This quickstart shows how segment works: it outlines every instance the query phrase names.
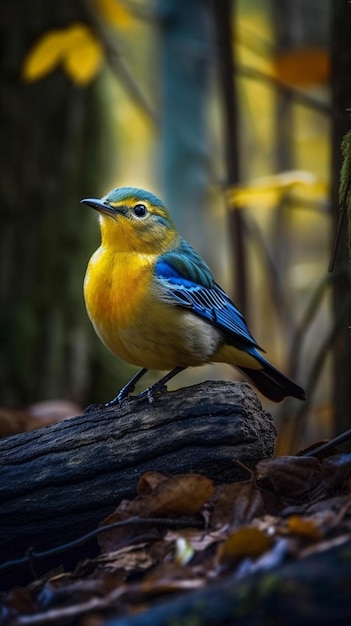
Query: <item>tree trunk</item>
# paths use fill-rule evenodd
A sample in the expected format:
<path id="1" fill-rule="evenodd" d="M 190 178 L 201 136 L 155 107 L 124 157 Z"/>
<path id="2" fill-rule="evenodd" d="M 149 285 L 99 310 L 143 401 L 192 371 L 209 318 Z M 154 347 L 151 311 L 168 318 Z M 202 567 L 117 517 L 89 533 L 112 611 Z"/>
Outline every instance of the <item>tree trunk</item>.
<path id="1" fill-rule="evenodd" d="M 91 332 L 84 308 L 82 293 L 82 283 L 88 258 L 98 240 L 97 226 L 79 203 L 81 197 L 98 194 L 101 187 L 101 152 L 106 114 L 97 114 L 101 107 L 96 82 L 85 89 L 76 87 L 59 68 L 38 82 L 28 84 L 21 80 L 22 66 L 27 53 L 40 36 L 54 28 L 63 28 L 76 21 L 87 21 L 85 2 L 65 0 L 53 3 L 42 0 L 0 0 L 0 7 L 3 37 L 3 69 L 1 75 L 2 106 L 0 113 L 0 130 L 3 146 L 0 156 L 1 221 L 0 238 L 0 318 L 1 338 L 0 373 L 1 403 L 17 405 L 51 397 L 67 397 L 81 402 L 88 390 L 97 398 L 96 385 L 90 385 L 91 364 L 87 336 Z"/>
<path id="2" fill-rule="evenodd" d="M 273 455 L 276 432 L 272 418 L 263 409 L 254 391 L 245 383 L 210 382 L 159 396 L 153 404 L 135 399 L 126 400 L 120 408 L 113 407 L 94 412 L 35 431 L 11 437 L 0 442 L 0 452 L 2 481 L 0 489 L 0 562 L 22 556 L 30 545 L 38 552 L 70 541 L 95 528 L 125 498 L 133 498 L 136 494 L 137 481 L 144 472 L 152 470 L 169 474 L 200 473 L 220 482 L 233 481 L 248 474 L 236 463 L 237 459 L 249 467 L 254 467 L 259 460 Z M 85 556 L 91 545 L 74 554 L 75 558 Z M 65 558 L 60 555 L 59 564 Z"/>
<path id="3" fill-rule="evenodd" d="M 157 0 L 156 11 L 159 27 L 160 111 L 160 147 L 159 162 L 160 180 L 164 200 L 174 216 L 179 231 L 212 263 L 217 264 L 217 258 L 211 259 L 211 249 L 207 246 L 213 232 L 213 219 L 209 204 L 210 152 L 207 118 L 208 113 L 207 108 L 209 93 L 209 79 L 211 60 L 211 44 L 210 19 L 207 3 L 200 0 Z"/>
<path id="4" fill-rule="evenodd" d="M 214 29 L 216 34 L 218 86 L 219 94 L 223 112 L 223 126 L 222 135 L 224 148 L 225 176 L 225 186 L 234 187 L 240 183 L 242 178 L 241 146 L 238 91 L 237 86 L 237 64 L 236 51 L 235 31 L 237 24 L 237 2 L 230 0 L 223 0 L 219 2 L 211 2 L 214 22 Z M 244 213 L 240 206 L 235 209 L 228 212 L 228 229 L 229 229 L 232 261 L 231 265 L 235 268 L 234 289 L 236 304 L 249 321 L 248 300 L 248 283 L 247 260 L 244 231 Z"/>

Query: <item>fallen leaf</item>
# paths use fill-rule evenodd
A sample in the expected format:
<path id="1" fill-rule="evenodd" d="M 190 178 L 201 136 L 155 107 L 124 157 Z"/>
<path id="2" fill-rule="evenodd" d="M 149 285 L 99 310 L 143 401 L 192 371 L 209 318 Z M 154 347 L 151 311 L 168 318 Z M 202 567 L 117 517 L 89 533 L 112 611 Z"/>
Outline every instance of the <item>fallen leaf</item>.
<path id="1" fill-rule="evenodd" d="M 259 476 L 259 485 L 262 480 L 269 481 L 274 491 L 282 498 L 287 496 L 297 498 L 311 493 L 316 487 L 320 487 L 321 479 L 321 464 L 319 460 L 313 457 L 284 456 L 271 459 L 262 460 L 258 463 L 256 468 Z"/>
<path id="2" fill-rule="evenodd" d="M 155 558 L 152 558 L 150 549 L 148 543 L 138 544 L 139 545 L 126 546 L 115 551 L 102 554 L 94 559 L 94 563 L 99 566 L 103 566 L 105 570 L 113 571 L 122 570 L 125 572 L 138 572 L 148 570 L 155 562 Z"/>
<path id="3" fill-rule="evenodd" d="M 289 532 L 300 536 L 314 540 L 319 540 L 323 537 L 323 533 L 314 519 L 310 519 L 306 517 L 302 517 L 297 515 L 294 515 L 287 519 L 287 527 Z"/>
<path id="4" fill-rule="evenodd" d="M 101 522 L 100 526 L 106 526 L 123 521 L 132 520 L 129 524 L 122 527 L 109 529 L 98 534 L 98 544 L 102 553 L 110 553 L 132 544 L 139 545 L 143 543 L 149 543 L 157 540 L 161 537 L 158 530 L 155 526 L 151 527 L 139 524 L 135 518 L 141 517 L 143 518 L 147 517 L 146 512 L 143 508 L 143 503 L 139 498 L 132 501 L 122 501 L 116 511 L 110 515 Z"/>
<path id="5" fill-rule="evenodd" d="M 169 477 L 159 472 L 154 472 L 150 471 L 143 474 L 138 482 L 137 489 L 137 494 L 140 496 L 144 496 L 149 494 L 153 491 L 158 487 L 160 483 L 164 482 Z"/>
<path id="6" fill-rule="evenodd" d="M 197 514 L 201 508 L 214 492 L 214 486 L 213 481 L 203 476 L 196 474 L 172 475 L 165 481 L 161 482 L 152 493 L 148 496 L 149 502 L 150 516 L 186 515 L 191 516 Z"/>
<path id="7" fill-rule="evenodd" d="M 210 546 L 215 543 L 217 543 L 227 537 L 228 533 L 227 527 L 222 527 L 213 531 L 203 530 L 183 529 L 180 531 L 176 531 L 172 530 L 168 531 L 164 537 L 164 542 L 175 543 L 180 537 L 184 538 L 194 551 L 198 552 L 206 550 Z"/>
<path id="8" fill-rule="evenodd" d="M 201 577 L 196 574 L 189 568 L 178 564 L 174 562 L 170 562 L 166 563 L 162 563 L 145 576 L 140 586 L 140 592 L 155 595 L 162 593 L 168 593 L 172 591 L 197 589 L 203 586 L 206 580 L 205 577 Z"/>
<path id="9" fill-rule="evenodd" d="M 253 481 L 249 481 L 237 482 L 226 485 L 221 489 L 210 516 L 210 527 L 215 528 L 226 525 L 230 527 L 236 527 L 251 522 L 253 518 L 263 515 L 264 511 L 264 504 L 260 490 L 256 487 Z"/>
<path id="10" fill-rule="evenodd" d="M 347 454 L 340 454 L 324 458 L 322 462 L 322 478 L 327 490 L 331 492 L 339 491 L 344 489 L 348 489 L 348 483 L 351 473 L 351 453 Z"/>
<path id="11" fill-rule="evenodd" d="M 284 538 L 280 538 L 273 544 L 272 548 L 265 552 L 261 556 L 254 560 L 250 558 L 246 558 L 241 561 L 235 573 L 235 581 L 239 580 L 244 577 L 251 575 L 257 572 L 270 570 L 277 567 L 283 563 L 289 552 L 289 542 Z"/>
<path id="12" fill-rule="evenodd" d="M 141 495 L 131 501 L 122 501 L 114 513 L 103 521 L 101 525 L 106 525 L 136 517 L 148 518 L 178 516 L 192 516 L 199 512 L 204 503 L 210 498 L 214 491 L 213 481 L 203 476 L 195 474 L 176 475 L 165 478 L 158 474 L 151 479 L 149 474 L 146 479 L 141 478 L 141 491 L 146 491 L 145 495 Z M 101 533 L 98 538 L 100 549 L 104 552 L 110 552 L 131 542 L 145 540 L 147 536 L 149 541 L 157 539 L 159 535 L 156 528 L 146 528 L 134 521 L 128 527 L 111 529 Z M 156 486 L 152 489 L 151 484 Z"/>
<path id="13" fill-rule="evenodd" d="M 272 544 L 272 539 L 262 531 L 253 527 L 243 526 L 230 535 L 218 548 L 217 558 L 219 565 L 227 565 L 241 558 L 246 557 L 256 558 L 262 555 L 265 551 L 269 549 Z"/>

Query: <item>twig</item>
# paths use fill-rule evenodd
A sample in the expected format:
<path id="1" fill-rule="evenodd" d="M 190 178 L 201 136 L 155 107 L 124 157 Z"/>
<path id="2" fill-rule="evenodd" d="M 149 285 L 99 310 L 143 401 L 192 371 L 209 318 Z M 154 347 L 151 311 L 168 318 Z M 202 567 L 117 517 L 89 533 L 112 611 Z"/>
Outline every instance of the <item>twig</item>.
<path id="1" fill-rule="evenodd" d="M 329 117 L 331 114 L 331 107 L 323 102 L 315 99 L 299 90 L 294 89 L 283 83 L 271 75 L 263 72 L 254 68 L 242 65 L 237 65 L 237 73 L 246 78 L 254 80 L 260 80 L 275 89 L 279 89 L 284 93 L 288 94 L 291 98 L 303 105 Z"/>
<path id="2" fill-rule="evenodd" d="M 351 178 L 348 178 L 346 187 L 341 204 L 339 216 L 336 231 L 332 249 L 330 261 L 328 271 L 331 272 L 333 271 L 335 262 L 338 245 L 340 240 L 341 232 L 342 227 L 347 207 L 347 203 L 350 198 L 351 182 Z"/>
<path id="3" fill-rule="evenodd" d="M 303 454 L 303 456 L 314 457 L 326 452 L 332 448 L 345 442 L 351 440 L 351 428 L 350 428 L 334 438 L 329 441 L 324 443 L 317 447 Z"/>
<path id="4" fill-rule="evenodd" d="M 330 349 L 333 345 L 338 332 L 348 314 L 351 301 L 351 292 L 345 299 L 344 304 L 340 311 L 339 315 L 331 329 L 320 346 L 320 348 L 315 358 L 310 371 L 306 388 L 307 399 L 295 417 L 295 430 L 293 438 L 294 442 L 294 447 L 297 447 L 297 441 L 299 440 L 303 424 L 309 408 L 311 404 L 312 395 L 325 362 L 326 357 Z"/>
<path id="5" fill-rule="evenodd" d="M 198 519 L 185 517 L 177 519 L 169 518 L 147 518 L 131 517 L 131 518 L 100 527 L 74 540 L 45 551 L 39 552 L 35 552 L 32 547 L 27 550 L 25 556 L 0 564 L 0 572 L 9 569 L 24 565 L 29 564 L 32 573 L 35 574 L 34 561 L 54 556 L 81 545 L 103 532 L 116 528 L 121 528 L 130 525 L 143 526 L 153 526 L 177 528 L 191 527 L 200 528 L 204 527 L 203 521 Z"/>
<path id="6" fill-rule="evenodd" d="M 112 70 L 123 83 L 129 92 L 133 99 L 150 120 L 156 125 L 158 124 L 157 116 L 147 101 L 137 82 L 134 79 L 119 51 L 116 45 L 106 33 L 105 29 L 101 25 L 99 20 L 89 1 L 85 0 L 85 5 L 89 15 L 92 26 L 103 45 L 105 50 L 106 59 L 109 63 Z"/>

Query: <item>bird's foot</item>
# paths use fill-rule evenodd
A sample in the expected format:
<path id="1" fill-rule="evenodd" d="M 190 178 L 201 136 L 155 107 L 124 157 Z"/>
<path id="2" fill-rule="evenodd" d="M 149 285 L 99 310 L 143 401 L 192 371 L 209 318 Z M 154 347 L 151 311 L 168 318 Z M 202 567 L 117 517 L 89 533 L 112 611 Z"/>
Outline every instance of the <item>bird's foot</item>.
<path id="1" fill-rule="evenodd" d="M 167 386 L 161 381 L 160 381 L 152 385 L 136 396 L 137 400 L 142 400 L 147 399 L 150 404 L 154 403 L 156 397 L 164 393 L 167 393 Z"/>
<path id="2" fill-rule="evenodd" d="M 99 404 L 92 404 L 85 408 L 84 414 L 89 414 L 103 409 L 112 407 L 116 406 L 121 407 L 123 403 L 130 395 L 130 389 L 125 386 L 121 390 L 116 397 L 109 401 L 105 403 Z"/>

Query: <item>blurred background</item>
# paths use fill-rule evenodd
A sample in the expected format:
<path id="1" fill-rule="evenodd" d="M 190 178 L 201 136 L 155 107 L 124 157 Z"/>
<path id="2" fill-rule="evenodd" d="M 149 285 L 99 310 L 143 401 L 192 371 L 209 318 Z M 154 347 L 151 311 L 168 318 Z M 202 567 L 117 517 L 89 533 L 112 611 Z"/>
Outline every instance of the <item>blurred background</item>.
<path id="1" fill-rule="evenodd" d="M 78 201 L 84 197 L 99 197 L 115 186 L 140 186 L 157 194 L 166 202 L 182 235 L 206 258 L 217 278 L 243 312 L 251 330 L 271 361 L 307 390 L 308 402 L 288 401 L 279 406 L 262 401 L 276 419 L 279 430 L 278 453 L 292 452 L 349 427 L 351 353 L 350 355 L 351 293 L 345 228 L 342 232 L 332 273 L 328 269 L 339 210 L 338 195 L 342 137 L 350 127 L 348 108 L 351 104 L 349 32 L 351 7 L 347 0 L 155 0 L 62 0 L 55 4 L 42 0 L 0 0 L 3 53 L 2 58 L 0 128 L 2 143 L 0 177 L 1 332 L 0 379 L 2 413 L 8 421 L 26 412 L 33 414 L 43 401 L 70 402 L 71 413 L 92 402 L 103 402 L 113 397 L 135 370 L 109 354 L 96 337 L 85 312 L 82 287 L 87 261 L 100 242 L 96 215 Z M 219 365 L 187 371 L 175 379 L 173 387 L 214 379 L 239 379 L 232 367 Z M 152 383 L 159 374 L 152 372 L 145 383 Z"/>

